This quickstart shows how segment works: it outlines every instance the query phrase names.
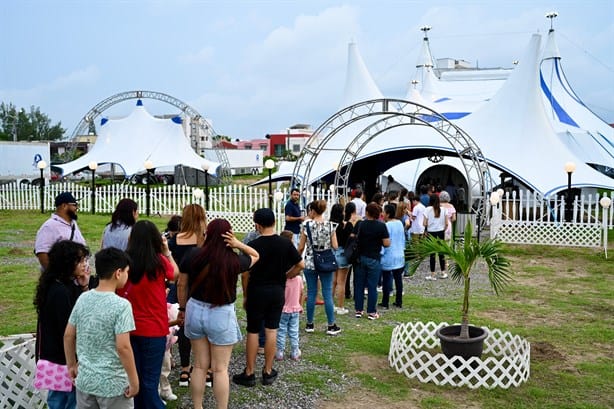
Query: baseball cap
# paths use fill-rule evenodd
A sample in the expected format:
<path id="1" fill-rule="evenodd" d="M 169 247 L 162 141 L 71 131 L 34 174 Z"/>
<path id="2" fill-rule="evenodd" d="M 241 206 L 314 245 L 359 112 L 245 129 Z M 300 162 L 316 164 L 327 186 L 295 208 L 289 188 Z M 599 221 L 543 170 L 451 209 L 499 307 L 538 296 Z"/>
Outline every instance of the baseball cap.
<path id="1" fill-rule="evenodd" d="M 63 204 L 66 203 L 77 203 L 77 199 L 73 196 L 71 192 L 61 192 L 55 199 L 55 206 L 58 207 Z"/>

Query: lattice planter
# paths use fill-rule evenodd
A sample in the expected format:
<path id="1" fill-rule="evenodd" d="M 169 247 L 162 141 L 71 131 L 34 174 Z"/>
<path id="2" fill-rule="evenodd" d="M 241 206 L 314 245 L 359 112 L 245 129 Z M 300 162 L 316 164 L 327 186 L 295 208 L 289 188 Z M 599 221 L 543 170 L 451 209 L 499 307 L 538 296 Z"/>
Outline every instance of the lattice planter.
<path id="1" fill-rule="evenodd" d="M 45 407 L 45 397 L 37 390 L 33 388 L 34 373 L 35 367 L 34 361 L 35 347 L 35 339 L 31 334 L 13 335 L 14 336 L 0 338 L 0 373 L 2 374 L 0 382 L 0 408 L 11 408 L 38 409 Z"/>
<path id="2" fill-rule="evenodd" d="M 484 352 L 481 358 L 473 357 L 467 360 L 461 357 L 456 356 L 450 359 L 436 350 L 440 348 L 440 342 L 436 335 L 437 329 L 449 325 L 448 323 L 420 322 L 399 324 L 393 330 L 388 358 L 391 367 L 409 378 L 418 380 L 423 383 L 431 382 L 439 385 L 466 386 L 473 390 L 482 387 L 489 389 L 498 387 L 506 389 L 512 386 L 518 386 L 527 381 L 530 375 L 530 346 L 529 342 L 508 332 L 502 332 L 498 329 L 488 330 L 489 334 L 484 343 Z"/>

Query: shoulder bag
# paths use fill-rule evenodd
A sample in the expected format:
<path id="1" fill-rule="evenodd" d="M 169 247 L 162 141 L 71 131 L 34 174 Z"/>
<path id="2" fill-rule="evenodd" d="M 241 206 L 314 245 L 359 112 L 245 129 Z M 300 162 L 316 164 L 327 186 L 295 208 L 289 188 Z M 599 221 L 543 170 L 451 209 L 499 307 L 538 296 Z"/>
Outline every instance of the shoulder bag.
<path id="1" fill-rule="evenodd" d="M 331 272 L 336 271 L 338 267 L 335 256 L 331 248 L 326 249 L 322 250 L 317 250 L 314 245 L 310 228 L 309 223 L 306 223 L 306 229 L 310 244 L 312 248 L 313 258 L 315 270 L 322 272 Z"/>
<path id="2" fill-rule="evenodd" d="M 344 254 L 347 260 L 351 264 L 356 264 L 359 258 L 358 245 L 358 238 L 360 231 L 360 221 L 358 224 L 358 230 L 356 234 L 352 233 L 348 238 L 345 245 L 344 250 Z"/>

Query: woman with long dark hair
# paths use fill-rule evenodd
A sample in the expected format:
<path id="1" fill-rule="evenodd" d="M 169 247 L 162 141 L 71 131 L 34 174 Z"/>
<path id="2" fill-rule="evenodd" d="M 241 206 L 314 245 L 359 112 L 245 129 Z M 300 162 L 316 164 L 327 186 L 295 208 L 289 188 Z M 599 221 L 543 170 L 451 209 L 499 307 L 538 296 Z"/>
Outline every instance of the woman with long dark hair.
<path id="1" fill-rule="evenodd" d="M 169 238 L 168 242 L 169 248 L 172 253 L 174 258 L 180 265 L 185 254 L 191 249 L 197 247 L 202 247 L 205 240 L 205 231 L 207 224 L 205 211 L 202 206 L 195 204 L 188 204 L 183 208 L 179 232 L 173 237 Z M 190 361 L 191 345 L 190 341 L 185 335 L 184 330 L 184 326 L 180 325 L 178 332 L 177 331 L 180 359 L 180 368 L 179 386 L 185 387 L 189 386 L 190 376 Z M 177 303 L 177 293 L 175 288 L 171 288 L 168 299 L 170 303 Z M 183 275 L 179 275 L 180 280 Z"/>
<path id="2" fill-rule="evenodd" d="M 345 220 L 344 215 L 344 207 L 340 204 L 334 204 L 331 209 L 330 217 L 330 221 L 337 224 L 335 231 L 338 244 L 338 248 L 334 251 L 336 259 L 339 268 L 334 272 L 333 283 L 333 298 L 337 298 L 337 306 L 334 311 L 341 316 L 348 313 L 348 309 L 344 307 L 345 295 L 345 285 L 350 265 L 344 254 L 344 249 L 348 238 L 353 230 L 353 224 Z M 355 209 L 353 202 L 352 205 Z"/>
<path id="3" fill-rule="evenodd" d="M 82 244 L 68 240 L 64 240 L 55 243 L 49 251 L 49 264 L 40 276 L 33 303 L 35 305 L 38 318 L 37 328 L 36 361 L 45 360 L 58 365 L 66 365 L 63 339 L 64 333 L 70 314 L 77 299 L 82 292 L 87 290 L 89 279 L 89 250 Z M 47 404 L 50 409 L 71 409 L 76 407 L 76 397 L 74 388 L 70 391 L 63 391 L 49 390 Z"/>
<path id="4" fill-rule="evenodd" d="M 447 229 L 448 225 L 447 209 L 441 206 L 439 196 L 435 194 L 430 196 L 429 207 L 426 208 L 424 215 L 424 225 L 427 234 L 444 240 L 445 236 L 445 230 Z M 435 255 L 434 253 L 430 255 L 429 261 L 431 274 L 424 279 L 433 281 L 437 280 L 435 272 Z M 446 272 L 445 256 L 442 254 L 438 254 L 441 273 L 440 278 L 446 279 L 448 276 Z"/>
<path id="5" fill-rule="evenodd" d="M 132 227 L 135 224 L 138 217 L 138 205 L 133 199 L 124 198 L 119 201 L 111 217 L 111 221 L 104 228 L 102 239 L 101 248 L 115 247 L 125 251 L 127 247 L 130 234 Z"/>
<path id="6" fill-rule="evenodd" d="M 205 374 L 208 368 L 212 369 L 214 377 L 213 391 L 219 409 L 228 407 L 229 391 L 228 367 L 233 347 L 242 338 L 236 315 L 235 305 L 238 276 L 249 269 L 260 258 L 256 250 L 238 240 L 232 232 L 230 223 L 224 219 L 215 219 L 208 224 L 203 247 L 193 249 L 185 255 L 181 263 L 180 278 L 178 283 L 179 319 L 184 319 L 184 333 L 191 341 L 194 358 L 194 365 L 190 385 L 191 395 L 195 409 L 202 409 L 205 386 Z M 239 249 L 242 253 L 237 255 L 232 249 Z"/>
<path id="7" fill-rule="evenodd" d="M 126 285 L 119 293 L 129 300 L 132 306 L 136 329 L 131 333 L 130 338 L 134 354 L 140 386 L 140 390 L 134 400 L 135 408 L 160 409 L 165 408 L 158 392 L 158 386 L 166 343 L 166 337 L 169 333 L 166 297 L 166 280 L 174 281 L 178 272 L 178 268 L 168 247 L 166 239 L 152 222 L 145 220 L 134 224 L 130 236 L 127 251 L 132 260 L 129 272 L 129 279 Z"/>

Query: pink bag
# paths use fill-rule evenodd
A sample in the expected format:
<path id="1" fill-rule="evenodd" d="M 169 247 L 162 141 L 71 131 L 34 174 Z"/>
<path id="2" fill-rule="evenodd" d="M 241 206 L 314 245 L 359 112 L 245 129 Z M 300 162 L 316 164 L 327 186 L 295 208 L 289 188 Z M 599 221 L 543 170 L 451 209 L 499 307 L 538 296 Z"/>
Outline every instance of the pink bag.
<path id="1" fill-rule="evenodd" d="M 67 366 L 54 363 L 40 358 L 37 362 L 36 367 L 34 385 L 35 389 L 43 389 L 57 391 L 70 392 L 73 388 L 73 383 L 68 371 Z"/>

